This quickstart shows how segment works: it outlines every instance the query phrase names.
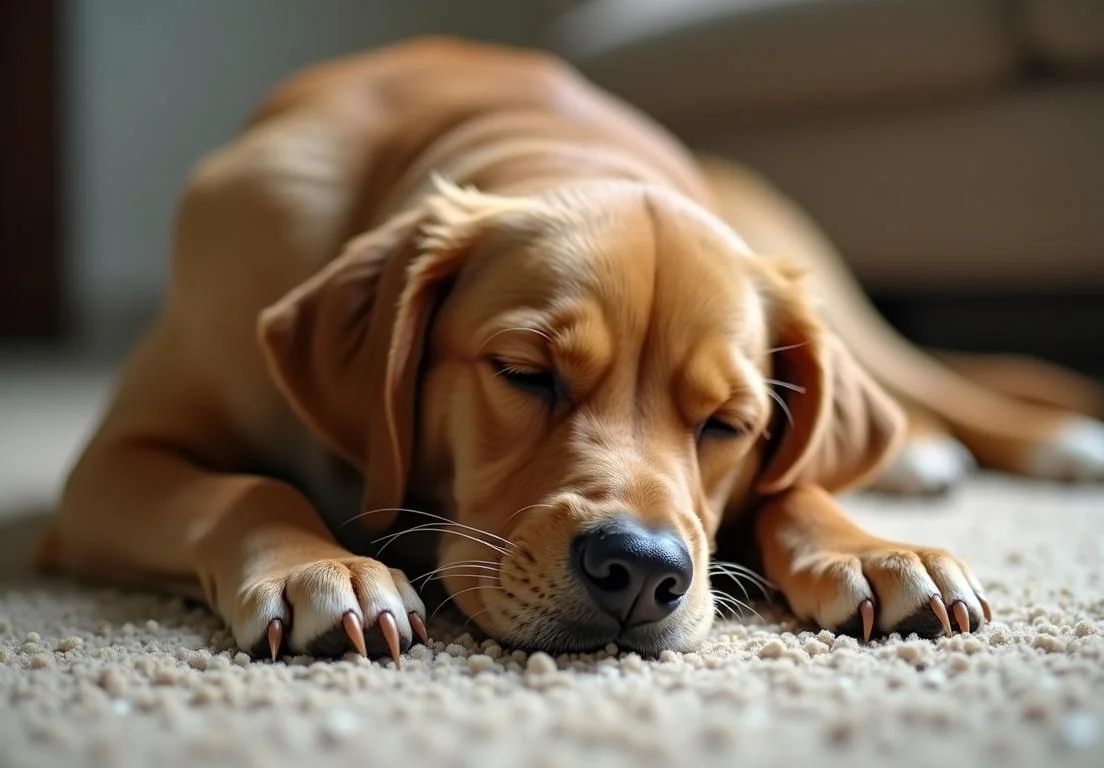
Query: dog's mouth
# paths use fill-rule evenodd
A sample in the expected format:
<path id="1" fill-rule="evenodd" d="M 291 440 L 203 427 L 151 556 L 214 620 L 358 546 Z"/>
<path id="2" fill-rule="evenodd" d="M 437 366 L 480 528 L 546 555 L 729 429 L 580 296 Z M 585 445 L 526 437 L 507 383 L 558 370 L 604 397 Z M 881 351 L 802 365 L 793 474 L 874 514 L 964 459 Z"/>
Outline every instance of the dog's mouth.
<path id="1" fill-rule="evenodd" d="M 597 651 L 611 645 L 652 657 L 666 650 L 685 650 L 692 645 L 709 619 L 698 614 L 709 613 L 690 552 L 682 536 L 671 527 L 652 528 L 624 515 L 557 535 L 553 545 L 545 528 L 543 541 L 531 533 L 503 545 L 492 559 L 481 559 L 480 548 L 462 540 L 441 553 L 440 581 L 449 602 L 464 616 L 465 627 L 473 625 L 487 635 L 511 647 L 557 653 Z"/>
<path id="2" fill-rule="evenodd" d="M 633 651 L 648 657 L 654 657 L 666 650 L 681 650 L 678 628 L 673 625 L 661 627 L 651 625 L 626 628 L 620 627 L 614 621 L 598 622 L 555 618 L 551 618 L 518 634 L 509 634 L 500 638 L 502 642 L 526 651 L 542 651 L 550 653 L 587 653 L 610 649 L 611 644 L 619 651 Z"/>
<path id="3" fill-rule="evenodd" d="M 511 648 L 552 653 L 586 653 L 607 649 L 611 644 L 621 651 L 633 651 L 651 658 L 666 650 L 687 650 L 692 632 L 687 631 L 694 622 L 690 605 L 681 605 L 670 615 L 659 621 L 635 621 L 616 618 L 597 608 L 585 589 L 571 578 L 562 578 L 543 584 L 532 584 L 530 589 L 512 589 L 509 579 L 491 589 L 482 584 L 469 586 L 463 583 L 445 584 L 446 602 L 455 602 L 467 628 L 474 624 L 488 636 Z"/>

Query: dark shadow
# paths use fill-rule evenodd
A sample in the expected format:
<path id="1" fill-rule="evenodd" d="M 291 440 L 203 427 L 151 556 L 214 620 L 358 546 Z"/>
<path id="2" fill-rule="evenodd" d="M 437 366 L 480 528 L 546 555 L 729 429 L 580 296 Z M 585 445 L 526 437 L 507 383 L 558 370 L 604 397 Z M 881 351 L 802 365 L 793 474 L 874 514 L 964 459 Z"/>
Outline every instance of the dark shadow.
<path id="1" fill-rule="evenodd" d="M 28 502 L 9 505 L 0 510 L 0 582 L 23 582 L 35 577 L 33 565 L 40 543 L 55 513 L 50 504 Z"/>

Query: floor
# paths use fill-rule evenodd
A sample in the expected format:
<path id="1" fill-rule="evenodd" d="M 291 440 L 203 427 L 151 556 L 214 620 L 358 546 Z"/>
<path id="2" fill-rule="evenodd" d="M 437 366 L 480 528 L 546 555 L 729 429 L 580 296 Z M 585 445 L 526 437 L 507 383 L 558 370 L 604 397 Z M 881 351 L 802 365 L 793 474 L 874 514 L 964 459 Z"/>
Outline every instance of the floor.
<path id="1" fill-rule="evenodd" d="M 971 560 L 995 606 L 995 621 L 976 635 L 929 642 L 895 637 L 868 645 L 795 625 L 774 607 L 762 606 L 759 618 L 722 622 L 699 652 L 647 660 L 617 652 L 556 658 L 510 651 L 445 626 L 430 626 L 437 642 L 413 650 L 401 668 L 354 658 L 329 663 L 298 657 L 275 664 L 249 661 L 210 614 L 176 600 L 37 579 L 26 568 L 27 556 L 47 516 L 60 478 L 107 392 L 108 379 L 96 370 L 26 360 L 0 366 L 0 766 L 297 766 L 303 764 L 405 766 L 661 766 L 903 765 L 1104 766 L 1104 489 L 1057 487 L 983 475 L 948 499 L 928 503 L 859 496 L 847 501 L 857 518 L 886 535 L 948 546 Z"/>

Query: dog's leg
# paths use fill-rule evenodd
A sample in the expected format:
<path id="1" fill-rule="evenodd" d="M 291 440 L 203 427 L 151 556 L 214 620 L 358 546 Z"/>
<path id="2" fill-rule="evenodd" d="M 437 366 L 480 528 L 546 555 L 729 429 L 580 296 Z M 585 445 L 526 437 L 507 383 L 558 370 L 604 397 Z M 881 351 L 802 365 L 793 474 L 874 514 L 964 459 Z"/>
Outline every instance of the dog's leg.
<path id="1" fill-rule="evenodd" d="M 817 487 L 806 486 L 792 489 L 766 501 L 755 519 L 755 538 L 765 575 L 779 588 L 797 616 L 831 630 L 867 639 L 876 634 L 915 632 L 929 638 L 951 633 L 973 631 L 990 618 L 990 609 L 980 585 L 964 562 L 943 550 L 897 543 L 875 537 L 852 522 L 828 493 Z"/>
<path id="2" fill-rule="evenodd" d="M 295 653 L 336 655 L 351 649 L 395 656 L 411 644 L 412 632 L 424 636 L 425 606 L 402 573 L 372 559 L 355 556 L 338 545 L 306 499 L 290 485 L 267 477 L 216 472 L 196 466 L 186 453 L 158 440 L 113 438 L 95 440 L 72 473 L 64 494 L 59 524 L 50 543 L 50 561 L 65 570 L 95 579 L 171 588 L 198 585 L 209 603 L 229 625 L 239 646 L 254 654 L 276 655 L 282 646 Z"/>
<path id="3" fill-rule="evenodd" d="M 939 360 L 960 375 L 994 391 L 1023 401 L 1104 420 L 1104 386 L 1087 376 L 1040 359 L 1027 356 L 1004 354 L 970 354 L 938 350 L 928 350 Z"/>
<path id="4" fill-rule="evenodd" d="M 826 236 L 799 208 L 757 176 L 727 163 L 707 160 L 702 163 L 716 193 L 719 213 L 757 254 L 782 255 L 808 267 L 813 291 L 821 297 L 824 317 L 874 378 L 902 401 L 915 404 L 937 417 L 982 465 L 1004 471 L 1051 479 L 1104 480 L 1104 423 L 1091 418 L 1029 403 L 980 386 L 949 368 L 905 339 L 879 314 Z"/>
<path id="5" fill-rule="evenodd" d="M 870 486 L 872 490 L 887 493 L 930 496 L 944 493 L 975 469 L 976 463 L 970 451 L 952 435 L 943 422 L 924 409 L 914 404 L 904 403 L 908 419 L 908 433 L 906 439 L 892 460 Z"/>

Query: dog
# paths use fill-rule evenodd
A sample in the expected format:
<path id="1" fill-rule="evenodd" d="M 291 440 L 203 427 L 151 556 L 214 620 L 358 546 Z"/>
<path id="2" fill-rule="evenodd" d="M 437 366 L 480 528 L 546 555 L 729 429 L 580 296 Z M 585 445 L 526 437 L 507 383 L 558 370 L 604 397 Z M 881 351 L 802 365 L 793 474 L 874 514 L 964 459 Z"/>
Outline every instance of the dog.
<path id="1" fill-rule="evenodd" d="M 241 649 L 275 660 L 281 652 L 394 657 L 428 635 L 425 603 L 402 567 L 404 557 L 427 559 L 449 600 L 486 634 L 514 646 L 566 653 L 615 644 L 647 654 L 695 648 L 715 620 L 710 573 L 766 577 L 800 620 L 865 639 L 894 631 L 930 637 L 975 630 L 992 615 L 981 585 L 964 561 L 944 550 L 884 540 L 856 526 L 834 500 L 841 491 L 869 486 L 924 492 L 953 482 L 972 458 L 989 467 L 1050 478 L 1099 479 L 1104 472 L 1103 398 L 1093 383 L 1035 361 L 935 358 L 908 345 L 879 318 L 828 242 L 798 208 L 752 173 L 721 160 L 696 157 L 665 131 L 549 54 L 445 38 L 421 38 L 311 67 L 276 88 L 232 142 L 202 160 L 187 181 L 172 237 L 171 280 L 159 314 L 126 363 L 102 421 L 67 478 L 55 526 L 42 546 L 41 565 L 81 577 L 195 595 L 225 619 Z"/>

